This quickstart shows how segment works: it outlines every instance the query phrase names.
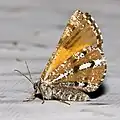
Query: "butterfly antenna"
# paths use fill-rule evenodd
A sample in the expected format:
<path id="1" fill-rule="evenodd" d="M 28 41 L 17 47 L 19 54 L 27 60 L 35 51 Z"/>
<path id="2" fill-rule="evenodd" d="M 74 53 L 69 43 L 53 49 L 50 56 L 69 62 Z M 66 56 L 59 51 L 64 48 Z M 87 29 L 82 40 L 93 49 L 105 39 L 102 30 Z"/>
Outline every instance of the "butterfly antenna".
<path id="1" fill-rule="evenodd" d="M 29 77 L 29 78 L 24 74 L 20 71 L 16 69 L 14 71 L 18 72 L 19 73 L 26 78 L 27 78 L 28 81 L 32 83 L 32 84 L 34 87 L 34 83 L 32 82 L 32 78 L 31 73 L 28 66 L 27 62 L 25 61 L 26 66 L 28 71 Z M 40 87 L 37 86 L 41 93 L 43 97 L 42 105 L 45 101 L 44 98 L 44 94 L 42 89 L 41 86 Z M 40 85 L 41 85 L 41 78 L 40 80 Z"/>
<path id="2" fill-rule="evenodd" d="M 32 80 L 31 72 L 30 72 L 27 62 L 25 60 L 25 62 L 28 72 L 30 79 Z"/>
<path id="3" fill-rule="evenodd" d="M 24 74 L 20 71 L 16 69 L 14 71 L 19 73 L 23 76 L 30 82 L 32 83 L 33 86 L 34 84 L 31 80 L 30 78 L 29 78 Z"/>

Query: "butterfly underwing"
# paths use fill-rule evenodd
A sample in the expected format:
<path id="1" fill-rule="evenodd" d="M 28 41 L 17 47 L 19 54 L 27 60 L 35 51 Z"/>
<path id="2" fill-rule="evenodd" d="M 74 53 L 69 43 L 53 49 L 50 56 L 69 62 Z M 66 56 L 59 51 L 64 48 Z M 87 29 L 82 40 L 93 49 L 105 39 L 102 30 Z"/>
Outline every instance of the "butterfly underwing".
<path id="1" fill-rule="evenodd" d="M 76 10 L 70 18 L 67 24 L 58 44 L 56 48 L 56 51 L 54 52 L 46 65 L 45 69 L 43 71 L 40 76 L 40 80 L 38 82 L 34 83 L 34 88 L 35 90 L 32 99 L 33 99 L 39 95 L 39 98 L 48 100 L 53 99 L 63 101 L 85 101 L 89 99 L 89 96 L 86 94 L 97 90 L 103 81 L 105 77 L 107 68 L 106 59 L 105 60 L 102 44 L 103 46 L 103 40 L 101 32 L 98 26 L 92 16 L 88 13 L 84 13 L 79 10 Z"/>

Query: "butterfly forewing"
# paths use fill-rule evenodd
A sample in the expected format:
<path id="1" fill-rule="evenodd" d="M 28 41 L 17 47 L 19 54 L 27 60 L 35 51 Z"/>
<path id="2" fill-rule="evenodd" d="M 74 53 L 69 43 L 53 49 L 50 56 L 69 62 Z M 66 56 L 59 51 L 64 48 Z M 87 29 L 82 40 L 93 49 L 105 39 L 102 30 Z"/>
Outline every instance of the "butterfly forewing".
<path id="1" fill-rule="evenodd" d="M 76 10 L 74 14 L 73 14 L 68 22 L 66 27 L 63 33 L 57 46 L 56 52 L 54 53 L 48 62 L 41 76 L 43 78 L 41 79 L 47 80 L 47 78 L 51 72 L 57 68 L 61 64 L 69 58 L 74 54 L 79 51 L 88 46 L 97 46 L 99 45 L 101 49 L 101 45 L 102 41 L 100 37 L 101 32 L 100 34 L 98 27 L 97 29 L 97 25 L 93 24 L 95 23 L 91 16 L 87 13 L 85 14 L 81 12 L 78 10 Z M 96 36 L 100 35 L 99 36 L 99 37 Z M 98 33 L 99 31 L 99 35 Z"/>
<path id="2" fill-rule="evenodd" d="M 96 90 L 99 86 L 103 80 L 105 75 L 106 69 L 106 62 L 102 48 L 102 36 L 100 30 L 92 17 L 87 13 L 83 13 L 78 10 L 76 10 L 74 14 L 73 14 L 68 22 L 66 27 L 61 37 L 56 49 L 56 53 L 55 51 L 52 56 L 48 62 L 44 70 L 41 75 L 42 79 L 48 81 L 52 84 L 57 86 L 60 85 L 63 87 L 67 87 L 68 88 L 72 86 L 77 89 L 90 92 Z"/>

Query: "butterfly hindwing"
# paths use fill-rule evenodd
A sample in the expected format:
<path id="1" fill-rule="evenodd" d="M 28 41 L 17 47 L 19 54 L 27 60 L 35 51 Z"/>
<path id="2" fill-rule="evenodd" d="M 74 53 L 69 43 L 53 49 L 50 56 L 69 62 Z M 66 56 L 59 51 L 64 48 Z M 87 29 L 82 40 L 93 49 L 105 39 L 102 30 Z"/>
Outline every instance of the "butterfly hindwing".
<path id="1" fill-rule="evenodd" d="M 102 51 L 98 48 L 90 47 L 90 46 L 86 48 L 85 48 L 81 51 L 74 54 L 68 59 L 58 67 L 49 74 L 48 78 L 49 82 L 53 82 L 51 83 L 55 85 L 62 84 L 60 85 L 69 87 L 73 86 L 74 88 L 81 89 L 84 91 L 91 92 L 96 90 L 102 82 L 104 79 L 105 74 L 106 70 L 106 61 L 104 57 L 103 52 L 99 52 Z"/>

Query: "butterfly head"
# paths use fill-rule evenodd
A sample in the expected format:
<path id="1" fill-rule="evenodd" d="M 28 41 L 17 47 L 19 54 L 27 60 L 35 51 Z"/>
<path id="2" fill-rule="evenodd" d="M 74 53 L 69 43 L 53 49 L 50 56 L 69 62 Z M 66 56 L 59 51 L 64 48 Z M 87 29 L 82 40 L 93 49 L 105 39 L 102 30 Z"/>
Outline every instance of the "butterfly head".
<path id="1" fill-rule="evenodd" d="M 50 86 L 44 82 L 41 82 L 41 78 L 40 80 L 36 82 L 33 84 L 34 92 L 35 97 L 37 97 L 43 100 L 46 99 L 51 99 L 52 97 L 52 90 L 51 86 Z"/>
<path id="2" fill-rule="evenodd" d="M 40 93 L 39 89 L 41 85 L 40 82 L 35 82 L 33 85 L 34 90 L 35 94 Z"/>

